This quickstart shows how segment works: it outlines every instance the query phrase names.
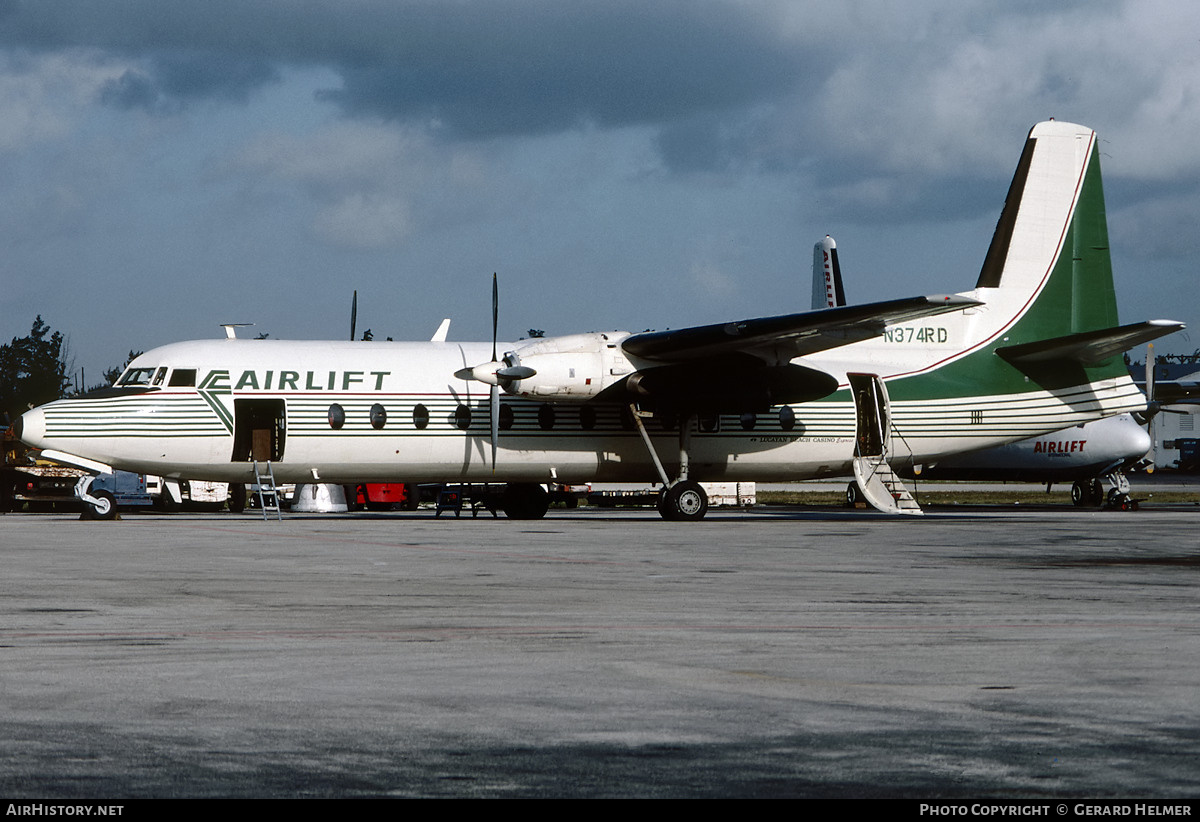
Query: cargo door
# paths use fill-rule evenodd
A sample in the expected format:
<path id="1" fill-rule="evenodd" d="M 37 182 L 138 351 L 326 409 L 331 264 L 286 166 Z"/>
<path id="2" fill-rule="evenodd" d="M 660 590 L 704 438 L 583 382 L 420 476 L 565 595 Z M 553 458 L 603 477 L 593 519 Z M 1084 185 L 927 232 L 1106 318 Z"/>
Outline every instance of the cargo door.
<path id="1" fill-rule="evenodd" d="M 234 445 L 231 462 L 279 462 L 283 460 L 286 437 L 286 412 L 284 399 L 234 399 L 235 420 Z"/>

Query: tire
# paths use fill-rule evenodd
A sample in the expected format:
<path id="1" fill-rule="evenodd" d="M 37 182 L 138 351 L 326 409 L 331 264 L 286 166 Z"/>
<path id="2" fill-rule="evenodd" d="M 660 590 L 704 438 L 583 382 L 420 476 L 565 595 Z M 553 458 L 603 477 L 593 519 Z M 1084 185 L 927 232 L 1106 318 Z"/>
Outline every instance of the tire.
<path id="1" fill-rule="evenodd" d="M 664 487 L 659 494 L 656 504 L 657 511 L 664 520 L 670 520 L 671 518 L 667 511 L 667 500 L 669 489 L 668 487 Z"/>
<path id="2" fill-rule="evenodd" d="M 1081 482 L 1077 481 L 1073 483 L 1071 490 L 1071 497 L 1073 505 L 1077 507 L 1081 507 L 1087 505 L 1089 501 L 1090 491 Z"/>
<path id="3" fill-rule="evenodd" d="M 699 483 L 692 481 L 683 481 L 667 489 L 662 499 L 662 505 L 660 512 L 664 518 L 670 521 L 698 521 L 704 518 L 708 509 L 708 501 L 706 493 Z"/>
<path id="4" fill-rule="evenodd" d="M 115 519 L 117 512 L 117 507 L 114 496 L 110 492 L 103 490 L 95 492 L 92 496 L 98 501 L 95 503 L 88 503 L 85 512 L 89 514 L 89 519 L 102 520 L 110 520 Z"/>
<path id="5" fill-rule="evenodd" d="M 420 503 L 420 489 L 418 484 L 414 483 L 405 483 L 405 499 L 402 505 L 403 510 L 410 511 L 414 511 L 418 510 Z"/>
<path id="6" fill-rule="evenodd" d="M 230 484 L 228 498 L 228 507 L 230 512 L 236 514 L 242 513 L 246 507 L 246 490 L 244 484 L 238 483 Z"/>
<path id="7" fill-rule="evenodd" d="M 857 481 L 853 481 L 848 484 L 846 492 L 846 504 L 850 507 L 854 507 L 860 502 L 865 501 Z"/>
<path id="8" fill-rule="evenodd" d="M 540 484 L 509 483 L 503 493 L 501 505 L 506 517 L 514 519 L 539 519 L 544 517 L 549 507 L 549 495 Z"/>

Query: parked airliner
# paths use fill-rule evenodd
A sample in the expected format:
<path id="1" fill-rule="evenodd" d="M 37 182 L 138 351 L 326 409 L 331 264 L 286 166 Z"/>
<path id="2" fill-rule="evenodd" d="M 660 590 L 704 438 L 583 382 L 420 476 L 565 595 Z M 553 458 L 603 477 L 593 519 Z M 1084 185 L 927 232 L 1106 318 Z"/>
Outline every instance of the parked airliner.
<path id="1" fill-rule="evenodd" d="M 708 508 L 701 480 L 785 481 L 853 473 L 873 505 L 890 511 L 916 513 L 893 484 L 888 459 L 927 464 L 950 454 L 1011 442 L 1146 406 L 1119 356 L 1125 349 L 1183 327 L 1168 320 L 1117 326 L 1096 133 L 1087 127 L 1049 120 L 1030 131 L 974 290 L 664 331 L 598 332 L 506 343 L 492 342 L 332 342 L 222 339 L 169 344 L 138 356 L 112 388 L 94 396 L 55 401 L 22 415 L 18 436 L 47 456 L 101 473 L 117 468 L 175 478 L 251 482 L 268 460 L 279 482 L 490 481 L 509 483 L 503 507 L 512 518 L 542 517 L 547 509 L 545 482 L 663 481 L 659 512 L 668 520 L 700 520 Z M 96 506 L 85 481 L 78 495 Z"/>

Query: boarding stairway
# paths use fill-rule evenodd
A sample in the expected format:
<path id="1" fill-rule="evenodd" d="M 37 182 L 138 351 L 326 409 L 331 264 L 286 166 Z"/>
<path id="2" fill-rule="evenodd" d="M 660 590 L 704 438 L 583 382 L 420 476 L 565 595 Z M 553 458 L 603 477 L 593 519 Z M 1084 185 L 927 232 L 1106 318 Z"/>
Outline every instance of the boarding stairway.
<path id="1" fill-rule="evenodd" d="M 856 457 L 853 462 L 855 478 L 864 498 L 876 509 L 889 513 L 912 515 L 923 515 L 922 510 L 911 493 L 892 469 L 883 455 L 878 456 Z"/>
<path id="2" fill-rule="evenodd" d="M 262 464 L 266 467 L 261 468 L 258 460 L 253 461 L 256 483 L 256 491 L 264 520 L 268 519 L 268 513 L 274 513 L 277 519 L 281 520 L 281 513 L 279 493 L 274 476 L 272 466 L 269 460 Z"/>

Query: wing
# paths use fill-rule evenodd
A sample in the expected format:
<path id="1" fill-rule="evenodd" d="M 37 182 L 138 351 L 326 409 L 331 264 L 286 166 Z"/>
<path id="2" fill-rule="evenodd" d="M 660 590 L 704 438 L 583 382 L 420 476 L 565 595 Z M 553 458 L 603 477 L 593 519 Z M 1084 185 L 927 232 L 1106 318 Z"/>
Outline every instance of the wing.
<path id="1" fill-rule="evenodd" d="M 647 360 L 665 363 L 678 363 L 733 354 L 750 354 L 772 365 L 783 364 L 796 357 L 876 337 L 888 326 L 979 305 L 978 301 L 959 295 L 935 295 L 852 306 L 846 306 L 802 313 L 666 331 L 633 334 L 620 344 L 627 354 Z"/>

